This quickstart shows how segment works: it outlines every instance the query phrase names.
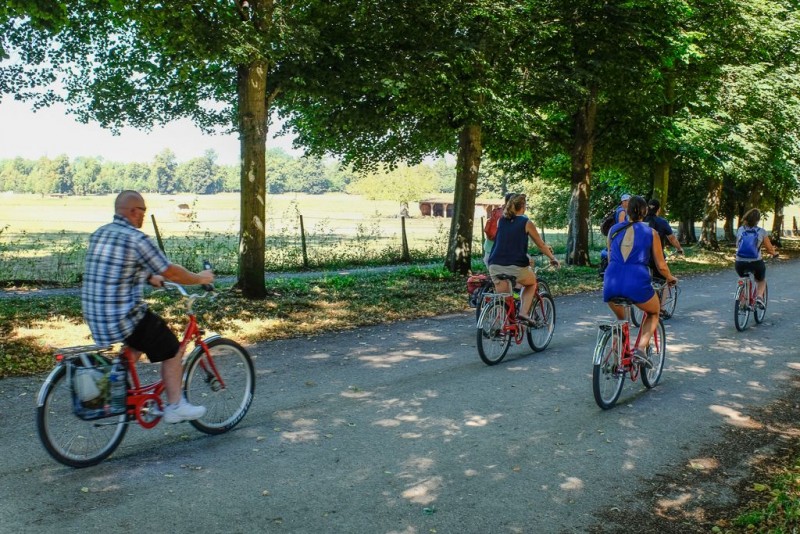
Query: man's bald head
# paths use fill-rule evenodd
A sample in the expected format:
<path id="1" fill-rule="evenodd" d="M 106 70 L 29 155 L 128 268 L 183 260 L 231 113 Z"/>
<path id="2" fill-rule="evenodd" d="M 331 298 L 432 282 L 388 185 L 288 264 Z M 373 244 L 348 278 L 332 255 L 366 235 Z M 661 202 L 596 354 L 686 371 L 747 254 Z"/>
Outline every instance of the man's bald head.
<path id="1" fill-rule="evenodd" d="M 127 209 L 136 206 L 143 206 L 144 202 L 143 197 L 138 192 L 131 190 L 124 190 L 116 197 L 115 204 L 115 212 L 120 214 L 120 210 Z"/>
<path id="2" fill-rule="evenodd" d="M 143 224 L 146 208 L 143 197 L 137 192 L 132 190 L 124 190 L 116 197 L 115 204 L 115 214 L 124 218 L 137 228 L 141 228 Z"/>

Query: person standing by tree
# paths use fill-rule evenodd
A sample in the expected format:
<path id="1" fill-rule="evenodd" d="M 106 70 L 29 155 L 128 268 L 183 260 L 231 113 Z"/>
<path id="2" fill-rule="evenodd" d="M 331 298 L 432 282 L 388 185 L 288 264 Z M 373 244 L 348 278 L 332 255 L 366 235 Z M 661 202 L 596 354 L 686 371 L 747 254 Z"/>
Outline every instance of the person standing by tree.
<path id="1" fill-rule="evenodd" d="M 87 252 L 81 298 L 84 318 L 96 343 L 103 346 L 123 342 L 137 353 L 145 353 L 151 362 L 162 362 L 161 370 L 167 396 L 163 417 L 168 424 L 197 419 L 206 414 L 206 408 L 188 403 L 181 393 L 181 360 L 185 349 L 163 319 L 149 310 L 143 299 L 143 289 L 145 281 L 156 287 L 162 286 L 164 279 L 183 284 L 211 284 L 215 277 L 210 270 L 194 273 L 177 264 L 170 263 L 164 254 L 141 230 L 146 210 L 144 200 L 138 192 L 127 190 L 116 196 L 114 221 L 101 227 L 92 234 Z"/>

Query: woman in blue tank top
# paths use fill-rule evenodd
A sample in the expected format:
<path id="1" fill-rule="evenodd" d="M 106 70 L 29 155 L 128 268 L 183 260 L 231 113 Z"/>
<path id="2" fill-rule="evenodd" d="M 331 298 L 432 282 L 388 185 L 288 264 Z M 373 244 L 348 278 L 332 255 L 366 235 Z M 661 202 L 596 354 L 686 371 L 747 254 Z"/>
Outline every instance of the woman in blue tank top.
<path id="1" fill-rule="evenodd" d="M 499 280 L 497 276 L 503 274 L 515 277 L 517 282 L 524 287 L 521 293 L 521 300 L 519 317 L 525 321 L 530 321 L 529 313 L 534 297 L 534 291 L 524 291 L 524 288 L 536 285 L 536 276 L 530 266 L 530 259 L 527 253 L 529 236 L 543 253 L 549 257 L 551 264 L 558 266 L 559 262 L 540 236 L 534 224 L 524 214 L 526 207 L 526 195 L 511 195 L 504 208 L 503 216 L 498 222 L 494 245 L 491 253 L 488 258 L 489 270 L 496 288 L 500 291 L 511 293 L 512 289 L 507 280 Z"/>
<path id="2" fill-rule="evenodd" d="M 663 249 L 657 232 L 649 226 L 641 221 L 647 213 L 647 202 L 640 196 L 634 196 L 629 200 L 627 214 L 631 222 L 616 223 L 610 230 L 608 239 L 609 263 L 604 275 L 603 297 L 619 320 L 625 319 L 623 307 L 609 302 L 612 298 L 621 297 L 630 299 L 638 307 L 648 314 L 645 322 L 642 326 L 641 345 L 637 351 L 640 357 L 644 357 L 651 338 L 657 326 L 660 312 L 660 302 L 652 287 L 649 267 L 651 256 L 659 270 L 671 285 L 678 281 L 670 272 L 663 255 Z"/>

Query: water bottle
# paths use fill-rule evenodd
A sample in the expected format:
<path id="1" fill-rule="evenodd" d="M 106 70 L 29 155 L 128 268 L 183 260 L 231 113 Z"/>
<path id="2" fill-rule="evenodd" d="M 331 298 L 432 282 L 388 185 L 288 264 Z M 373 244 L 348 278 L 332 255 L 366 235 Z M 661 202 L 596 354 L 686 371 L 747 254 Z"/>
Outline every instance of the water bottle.
<path id="1" fill-rule="evenodd" d="M 126 398 L 127 394 L 126 371 L 124 364 L 119 358 L 114 358 L 109 378 L 110 382 L 110 408 L 112 413 L 118 414 L 126 412 Z"/>

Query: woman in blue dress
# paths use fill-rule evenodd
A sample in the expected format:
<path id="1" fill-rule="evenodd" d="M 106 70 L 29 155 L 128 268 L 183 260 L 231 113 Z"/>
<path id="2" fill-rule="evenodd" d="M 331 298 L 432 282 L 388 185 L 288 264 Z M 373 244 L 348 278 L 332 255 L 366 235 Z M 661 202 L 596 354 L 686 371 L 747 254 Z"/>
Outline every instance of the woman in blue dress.
<path id="1" fill-rule="evenodd" d="M 651 285 L 650 260 L 652 256 L 659 270 L 670 284 L 676 283 L 677 279 L 671 274 L 663 255 L 663 250 L 658 233 L 648 225 L 640 221 L 647 215 L 647 202 L 640 196 L 634 196 L 629 200 L 627 214 L 630 221 L 617 223 L 610 229 L 608 238 L 609 264 L 604 277 L 603 297 L 619 320 L 625 319 L 623 307 L 609 301 L 617 296 L 629 299 L 638 307 L 647 313 L 647 318 L 642 327 L 640 346 L 637 350 L 637 356 L 646 360 L 646 351 L 652 336 L 657 326 L 660 312 L 660 302 Z"/>

